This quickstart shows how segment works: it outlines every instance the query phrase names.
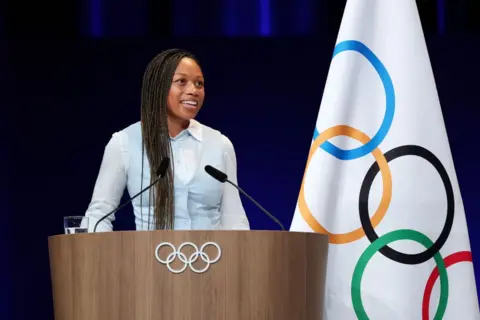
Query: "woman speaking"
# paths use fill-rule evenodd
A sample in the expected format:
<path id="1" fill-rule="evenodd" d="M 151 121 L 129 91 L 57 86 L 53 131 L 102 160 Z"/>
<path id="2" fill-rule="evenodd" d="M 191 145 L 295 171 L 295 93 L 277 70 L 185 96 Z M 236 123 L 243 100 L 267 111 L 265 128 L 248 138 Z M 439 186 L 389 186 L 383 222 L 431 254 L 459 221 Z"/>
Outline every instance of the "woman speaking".
<path id="1" fill-rule="evenodd" d="M 238 192 L 233 186 L 219 182 L 207 174 L 204 169 L 206 165 L 210 165 L 226 173 L 232 182 L 237 183 L 236 155 L 232 143 L 226 136 L 194 119 L 203 105 L 205 96 L 204 79 L 199 63 L 191 53 L 177 49 L 170 49 L 159 54 L 149 63 L 144 74 L 141 99 L 141 120 L 120 131 L 114 133 L 106 146 L 91 201 L 86 212 L 92 225 L 117 207 L 126 187 L 130 196 L 137 194 L 157 178 L 157 171 L 163 158 L 170 158 L 170 165 L 166 174 L 153 187 L 136 198 L 132 202 L 137 230 L 168 229 L 188 230 L 237 229 L 249 229 L 249 223 Z M 112 231 L 113 214 L 99 222 L 96 231 Z"/>

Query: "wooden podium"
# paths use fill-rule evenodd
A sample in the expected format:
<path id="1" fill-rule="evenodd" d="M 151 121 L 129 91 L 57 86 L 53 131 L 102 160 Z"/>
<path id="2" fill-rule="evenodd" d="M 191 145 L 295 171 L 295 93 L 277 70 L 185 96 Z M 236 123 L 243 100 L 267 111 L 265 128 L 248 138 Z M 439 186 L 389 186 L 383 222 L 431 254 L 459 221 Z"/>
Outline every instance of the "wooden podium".
<path id="1" fill-rule="evenodd" d="M 322 234 L 272 231 L 128 231 L 54 236 L 49 238 L 49 248 L 55 319 L 60 320 L 254 320 L 315 320 L 322 319 L 322 315 L 327 256 L 328 237 Z"/>

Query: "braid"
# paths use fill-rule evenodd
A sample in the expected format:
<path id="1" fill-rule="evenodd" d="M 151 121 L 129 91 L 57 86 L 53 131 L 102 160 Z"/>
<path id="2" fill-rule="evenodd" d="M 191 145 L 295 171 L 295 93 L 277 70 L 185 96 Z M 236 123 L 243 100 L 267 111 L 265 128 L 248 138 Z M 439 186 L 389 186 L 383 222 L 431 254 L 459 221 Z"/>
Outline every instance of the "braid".
<path id="1" fill-rule="evenodd" d="M 171 85 L 174 73 L 181 59 L 187 57 L 196 60 L 191 53 L 178 49 L 170 49 L 160 53 L 149 63 L 144 74 L 142 87 L 141 106 L 142 140 L 143 138 L 142 151 L 142 159 L 145 151 L 150 165 L 150 178 L 152 183 L 156 177 L 158 168 L 163 158 L 169 157 L 171 161 L 166 176 L 157 183 L 155 187 L 150 190 L 149 225 L 150 227 L 150 208 L 155 201 L 154 211 L 155 229 L 173 229 L 174 225 L 174 186 L 173 155 L 171 148 L 167 117 L 168 115 L 167 100 Z M 143 183 L 143 159 L 142 161 L 142 185 Z"/>

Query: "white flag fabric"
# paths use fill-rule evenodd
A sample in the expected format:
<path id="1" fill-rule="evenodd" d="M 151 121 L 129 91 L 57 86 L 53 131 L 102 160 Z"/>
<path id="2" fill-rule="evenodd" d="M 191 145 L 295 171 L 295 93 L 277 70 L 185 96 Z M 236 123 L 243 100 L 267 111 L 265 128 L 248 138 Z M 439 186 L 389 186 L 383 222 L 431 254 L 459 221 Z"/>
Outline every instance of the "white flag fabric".
<path id="1" fill-rule="evenodd" d="M 433 74 L 415 0 L 349 0 L 346 6 L 325 87 L 295 212 L 290 231 L 327 233 L 330 237 L 325 300 L 325 320 L 365 319 L 380 320 L 450 319 L 463 320 L 480 318 L 471 252 L 465 214 Z"/>

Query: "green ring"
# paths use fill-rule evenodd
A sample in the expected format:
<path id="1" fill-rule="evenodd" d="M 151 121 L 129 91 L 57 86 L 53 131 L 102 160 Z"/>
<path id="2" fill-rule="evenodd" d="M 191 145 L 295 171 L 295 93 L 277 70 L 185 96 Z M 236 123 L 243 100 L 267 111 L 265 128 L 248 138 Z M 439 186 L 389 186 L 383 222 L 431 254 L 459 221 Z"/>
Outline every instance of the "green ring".
<path id="1" fill-rule="evenodd" d="M 417 242 L 428 248 L 432 246 L 433 242 L 426 236 L 418 231 L 405 229 L 393 231 L 382 236 L 369 245 L 359 258 L 352 277 L 351 294 L 353 306 L 357 317 L 360 320 L 369 320 L 364 308 L 361 297 L 361 283 L 363 274 L 369 261 L 373 256 L 377 252 L 383 247 L 397 240 L 412 240 Z M 439 271 L 441 288 L 440 291 L 440 299 L 434 319 L 434 320 L 438 320 L 442 319 L 446 310 L 449 292 L 448 285 L 448 276 L 445 264 L 441 254 L 438 252 L 433 256 Z"/>

